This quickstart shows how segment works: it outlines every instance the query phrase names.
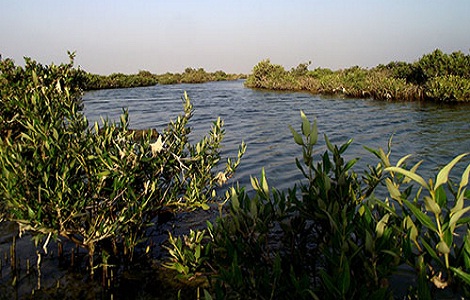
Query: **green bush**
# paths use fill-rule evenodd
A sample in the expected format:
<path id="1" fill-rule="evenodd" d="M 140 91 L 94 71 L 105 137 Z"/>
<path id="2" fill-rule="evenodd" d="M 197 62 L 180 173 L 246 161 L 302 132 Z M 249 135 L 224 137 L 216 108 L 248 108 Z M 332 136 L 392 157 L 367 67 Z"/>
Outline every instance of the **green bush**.
<path id="1" fill-rule="evenodd" d="M 26 231 L 32 234 L 37 244 L 43 240 L 45 248 L 51 237 L 59 241 L 68 240 L 89 251 L 91 274 L 96 265 L 93 261 L 97 257 L 103 258 L 102 263 L 106 263 L 106 257 L 113 256 L 122 261 L 132 260 L 135 247 L 146 239 L 145 232 L 162 210 L 173 212 L 208 209 L 208 203 L 215 195 L 215 188 L 225 183 L 235 170 L 245 149 L 242 144 L 238 158 L 234 161 L 228 160 L 225 168 L 216 169 L 220 161 L 220 148 L 224 133 L 222 120 L 216 119 L 209 134 L 196 143 L 189 143 L 190 128 L 188 122 L 194 112 L 186 93 L 183 98 L 184 112 L 164 130 L 157 134 L 150 129 L 139 136 L 128 128 L 128 115 L 125 110 L 119 123 L 105 122 L 91 126 L 80 111 L 82 106 L 79 91 L 74 84 L 76 78 L 68 74 L 82 74 L 74 69 L 72 59 L 69 65 L 47 67 L 28 61 L 24 69 L 12 66 L 10 61 L 2 62 L 2 102 L 1 120 L 0 163 L 2 175 L 0 181 L 0 211 L 4 219 L 19 224 L 20 234 Z"/>
<path id="2" fill-rule="evenodd" d="M 275 90 L 297 90 L 297 84 L 294 76 L 289 72 L 285 70 L 283 66 L 272 64 L 268 58 L 260 62 L 254 67 L 251 75 L 246 79 L 245 86 L 253 88 L 265 88 Z"/>
<path id="3" fill-rule="evenodd" d="M 352 140 L 340 146 L 332 145 L 325 135 L 326 151 L 316 160 L 313 155 L 317 139 L 316 123 L 311 123 L 302 112 L 300 133 L 291 127 L 295 142 L 302 147 L 302 159 L 297 159 L 296 164 L 305 178 L 304 182 L 285 193 L 269 187 L 264 170 L 259 179 L 251 178 L 255 194 L 250 196 L 242 189 L 232 188 L 227 195 L 227 210 L 213 223 L 208 223 L 208 228 L 190 236 L 199 236 L 198 241 L 184 244 L 172 238 L 169 248 L 172 253 L 186 253 L 185 257 L 197 257 L 199 262 L 190 276 L 206 279 L 199 281 L 207 297 L 211 294 L 217 299 L 235 298 L 258 299 L 392 299 L 397 288 L 389 283 L 400 267 L 408 264 L 415 273 L 415 285 L 411 281 L 406 298 L 429 299 L 444 296 L 468 297 L 470 284 L 470 241 L 468 231 L 470 207 L 465 205 L 465 200 L 470 198 L 470 193 L 466 190 L 470 173 L 470 164 L 463 173 L 459 183 L 455 184 L 448 177 L 451 170 L 466 154 L 458 156 L 442 169 L 435 178 L 425 181 L 417 172 L 421 161 L 409 169 L 405 167 L 409 156 L 405 156 L 392 166 L 390 159 L 390 144 L 388 152 L 368 148 L 379 160 L 376 166 L 372 166 L 360 177 L 352 170 L 357 160 L 345 161 L 343 157 Z M 173 255 L 167 266 L 184 274 L 191 265 L 184 258 Z M 377 198 L 374 192 L 378 186 L 385 186 L 390 195 L 384 199 Z"/>
<path id="4" fill-rule="evenodd" d="M 79 98 L 84 87 L 85 77 L 85 72 L 79 69 L 72 68 L 74 54 L 69 52 L 70 60 L 68 64 L 44 66 L 29 58 L 25 58 L 25 69 L 14 64 L 13 60 L 9 59 L 0 60 L 0 135 L 2 139 L 7 138 L 16 138 L 24 131 L 26 123 L 33 113 L 43 120 L 47 120 L 56 116 L 59 118 L 66 118 L 72 113 L 69 112 L 72 108 L 78 110 L 82 108 Z M 69 98 L 66 103 L 59 103 L 53 100 L 62 94 Z M 40 97 L 40 95 L 47 95 L 47 97 Z"/>
<path id="5" fill-rule="evenodd" d="M 139 71 L 139 74 L 132 74 L 128 75 L 120 73 L 114 73 L 108 76 L 87 73 L 86 78 L 86 82 L 85 89 L 88 90 L 106 89 L 119 88 L 124 88 L 137 87 L 157 85 L 158 81 L 156 76 L 147 71 Z"/>
<path id="6" fill-rule="evenodd" d="M 212 73 L 211 72 L 207 72 L 202 68 L 196 69 L 187 67 L 183 73 L 167 73 L 158 75 L 150 73 L 149 71 L 142 70 L 135 74 L 126 75 L 121 73 L 114 73 L 107 76 L 87 73 L 86 76 L 85 90 L 103 89 L 122 88 L 149 86 L 158 84 L 201 83 L 211 81 L 215 81 L 236 80 L 242 78 L 244 75 L 228 74 L 220 70 Z"/>
<path id="7" fill-rule="evenodd" d="M 457 76 L 453 75 L 447 75 L 445 76 L 438 76 L 428 80 L 426 84 L 425 90 L 425 94 L 427 98 L 437 101 L 468 101 L 470 98 L 470 79 Z"/>
<path id="8" fill-rule="evenodd" d="M 333 94 L 356 98 L 373 98 L 379 100 L 404 100 L 408 101 L 419 100 L 446 101 L 470 101 L 468 90 L 468 81 L 470 77 L 470 56 L 458 51 L 448 55 L 438 49 L 413 63 L 397 62 L 392 62 L 386 65 L 380 65 L 369 70 L 357 66 L 342 70 L 334 71 L 328 69 L 318 68 L 311 71 L 307 70 L 311 62 L 301 64 L 287 72 L 282 66 L 273 64 L 268 60 L 263 60 L 256 65 L 245 83 L 246 87 L 279 90 L 304 90 L 319 94 Z"/>
<path id="9" fill-rule="evenodd" d="M 454 52 L 450 54 L 443 53 L 441 50 L 437 49 L 431 53 L 427 54 L 420 58 L 417 64 L 422 70 L 426 79 L 429 79 L 440 76 L 447 76 L 452 75 L 470 79 L 470 55 L 466 55 L 461 52 Z"/>

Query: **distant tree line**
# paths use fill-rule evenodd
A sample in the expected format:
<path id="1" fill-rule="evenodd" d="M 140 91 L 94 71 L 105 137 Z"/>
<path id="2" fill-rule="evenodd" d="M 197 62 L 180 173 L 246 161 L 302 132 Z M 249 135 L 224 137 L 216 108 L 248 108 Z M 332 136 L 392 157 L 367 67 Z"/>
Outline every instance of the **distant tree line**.
<path id="1" fill-rule="evenodd" d="M 201 68 L 196 69 L 187 67 L 183 73 L 168 73 L 157 75 L 145 70 L 141 70 L 136 74 L 132 74 L 114 73 L 107 76 L 88 73 L 86 75 L 86 89 L 88 90 L 137 87 L 154 85 L 159 84 L 199 83 L 213 81 L 236 80 L 242 78 L 246 78 L 246 76 L 242 74 L 228 74 L 221 70 L 214 72 L 208 72 Z"/>
<path id="2" fill-rule="evenodd" d="M 279 90 L 304 90 L 320 94 L 340 94 L 346 97 L 372 98 L 382 100 L 421 100 L 444 101 L 470 101 L 470 56 L 465 54 L 460 51 L 447 54 L 438 49 L 423 56 L 419 60 L 412 63 L 402 62 L 391 62 L 385 65 L 381 64 L 371 69 L 367 69 L 356 66 L 346 69 L 334 71 L 324 68 L 308 69 L 311 63 L 302 63 L 290 70 L 285 70 L 282 66 L 271 63 L 269 59 L 259 62 L 255 67 L 245 83 L 246 87 Z"/>

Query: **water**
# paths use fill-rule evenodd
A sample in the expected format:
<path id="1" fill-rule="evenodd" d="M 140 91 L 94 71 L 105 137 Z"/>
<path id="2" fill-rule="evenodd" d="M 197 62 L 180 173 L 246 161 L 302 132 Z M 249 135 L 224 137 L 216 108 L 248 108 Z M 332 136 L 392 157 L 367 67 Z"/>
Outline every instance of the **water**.
<path id="1" fill-rule="evenodd" d="M 270 185 L 284 190 L 299 182 L 303 178 L 295 165 L 295 157 L 301 157 L 301 148 L 294 143 L 288 125 L 300 130 L 300 109 L 312 120 L 316 117 L 320 138 L 316 151 L 317 157 L 326 150 L 322 136 L 326 134 L 332 143 L 340 145 L 353 137 L 354 141 L 346 153 L 346 158 L 351 159 L 357 157 L 361 158 L 354 171 L 360 173 L 370 164 L 376 165 L 377 159 L 363 147 L 377 148 L 381 147 L 386 150 L 389 139 L 393 136 L 392 143 L 392 163 L 408 153 L 413 155 L 411 163 L 424 160 L 419 173 L 426 178 L 436 175 L 437 170 L 459 154 L 470 151 L 470 105 L 462 104 L 452 105 L 400 102 L 389 103 L 367 99 L 343 99 L 319 96 L 301 92 L 277 92 L 247 89 L 241 81 L 195 84 L 169 85 L 127 89 L 103 90 L 88 92 L 84 95 L 85 114 L 92 121 L 99 121 L 101 117 L 118 120 L 123 108 L 128 108 L 130 116 L 130 127 L 134 129 L 156 128 L 160 132 L 170 120 L 183 111 L 181 98 L 185 90 L 191 99 L 195 110 L 194 116 L 190 124 L 194 129 L 195 139 L 208 132 L 212 121 L 219 116 L 225 121 L 226 136 L 224 142 L 223 155 L 236 156 L 239 143 L 245 141 L 248 147 L 235 179 L 243 186 L 250 186 L 250 176 L 259 176 L 261 168 L 265 168 Z M 457 165 L 455 175 L 460 175 L 461 166 Z"/>

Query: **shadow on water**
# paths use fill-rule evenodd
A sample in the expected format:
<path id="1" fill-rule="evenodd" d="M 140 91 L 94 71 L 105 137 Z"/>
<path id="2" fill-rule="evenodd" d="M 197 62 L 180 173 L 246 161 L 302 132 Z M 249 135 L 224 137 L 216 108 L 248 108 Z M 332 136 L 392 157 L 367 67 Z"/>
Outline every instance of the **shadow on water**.
<path id="1" fill-rule="evenodd" d="M 470 105 L 443 105 L 424 103 L 395 102 L 391 103 L 359 99 L 339 99 L 302 93 L 274 92 L 247 89 L 243 87 L 243 81 L 158 86 L 126 89 L 92 91 L 84 94 L 85 114 L 91 122 L 100 121 L 101 117 L 118 120 L 123 108 L 129 108 L 130 127 L 136 129 L 154 128 L 161 132 L 170 119 L 175 118 L 182 110 L 181 98 L 186 90 L 195 108 L 194 118 L 190 121 L 195 140 L 209 131 L 211 122 L 219 116 L 225 121 L 226 136 L 222 156 L 236 157 L 239 144 L 243 139 L 248 147 L 234 180 L 239 182 L 241 186 L 250 187 L 250 176 L 259 176 L 261 168 L 265 168 L 270 186 L 285 190 L 303 179 L 295 164 L 295 157 L 301 157 L 301 150 L 293 141 L 288 125 L 298 128 L 300 121 L 299 111 L 303 110 L 310 119 L 316 118 L 320 136 L 316 153 L 318 159 L 325 150 L 323 134 L 327 134 L 332 143 L 341 144 L 355 138 L 345 157 L 349 159 L 361 157 L 354 170 L 360 174 L 369 164 L 375 165 L 378 160 L 363 147 L 387 149 L 388 140 L 392 137 L 392 163 L 408 153 L 414 155 L 411 163 L 424 160 L 419 173 L 426 178 L 434 175 L 438 168 L 448 163 L 456 155 L 470 151 Z M 181 215 L 164 225 L 157 226 L 149 233 L 154 246 L 147 259 L 144 250 L 133 266 L 124 266 L 115 271 L 113 283 L 108 289 L 99 276 L 93 280 L 88 276 L 86 252 L 64 242 L 64 261 L 59 261 L 57 245 L 51 242 L 47 255 L 42 248 L 36 248 L 28 235 L 17 239 L 17 228 L 9 223 L 0 223 L 0 299 L 13 299 L 30 298 L 34 291 L 34 298 L 93 299 L 99 298 L 130 299 L 167 299 L 176 298 L 177 285 L 173 285 L 169 290 L 162 290 L 174 283 L 167 270 L 158 269 L 158 261 L 163 259 L 162 245 L 167 237 L 167 230 L 171 230 L 175 235 L 186 234 L 189 228 L 203 226 L 206 219 L 214 218 L 214 213 L 202 212 Z M 468 158 L 451 173 L 459 177 Z M 37 267 L 38 257 L 36 250 L 41 254 L 40 275 Z M 10 251 L 14 238 L 16 243 L 16 252 Z M 41 289 L 36 291 L 39 277 Z M 194 298 L 194 291 L 190 291 L 190 298 Z"/>
<path id="2" fill-rule="evenodd" d="M 188 228 L 194 229 L 203 228 L 205 223 L 200 220 L 214 220 L 215 209 L 190 213 L 182 213 L 175 217 L 165 216 L 163 220 L 156 219 L 154 228 L 148 228 L 149 250 L 137 248 L 135 257 L 131 263 L 118 262 L 105 268 L 99 266 L 95 268 L 94 277 L 90 275 L 88 255 L 86 251 L 77 247 L 73 243 L 66 241 L 60 243 L 50 240 L 46 248 L 41 244 L 36 247 L 28 234 L 18 237 L 18 228 L 16 224 L 8 222 L 0 222 L 0 290 L 0 300 L 9 299 L 176 299 L 179 289 L 183 298 L 192 299 L 196 294 L 196 288 L 182 284 L 174 279 L 175 273 L 161 266 L 161 262 L 166 258 L 163 246 L 167 239 L 169 230 L 175 235 L 187 234 Z"/>

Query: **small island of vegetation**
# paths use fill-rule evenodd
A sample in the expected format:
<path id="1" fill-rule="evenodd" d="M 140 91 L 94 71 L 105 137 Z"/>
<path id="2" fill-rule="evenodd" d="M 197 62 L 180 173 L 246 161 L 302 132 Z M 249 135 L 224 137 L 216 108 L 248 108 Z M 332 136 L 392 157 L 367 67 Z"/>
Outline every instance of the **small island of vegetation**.
<path id="1" fill-rule="evenodd" d="M 239 74 L 228 74 L 225 72 L 220 70 L 213 72 L 208 72 L 201 68 L 196 69 L 188 67 L 183 73 L 177 73 L 153 74 L 148 71 L 142 70 L 135 74 L 114 73 L 107 76 L 88 73 L 84 73 L 85 81 L 84 89 L 89 90 L 139 87 L 146 86 L 150 86 L 158 84 L 169 84 L 192 83 L 200 83 L 212 81 L 220 81 L 244 79 L 247 75 Z"/>
<path id="2" fill-rule="evenodd" d="M 470 56 L 459 51 L 447 54 L 438 49 L 433 52 L 423 56 L 417 61 L 412 63 L 402 62 L 391 62 L 385 65 L 379 65 L 371 69 L 367 69 L 356 66 L 346 69 L 335 71 L 324 68 L 308 69 L 310 62 L 300 64 L 288 71 L 281 65 L 272 64 L 269 59 L 259 62 L 253 69 L 245 83 L 246 87 L 276 90 L 307 91 L 317 94 L 338 94 L 345 97 L 364 98 L 371 98 L 379 100 L 398 100 L 405 101 L 418 100 L 441 101 L 470 101 Z"/>

